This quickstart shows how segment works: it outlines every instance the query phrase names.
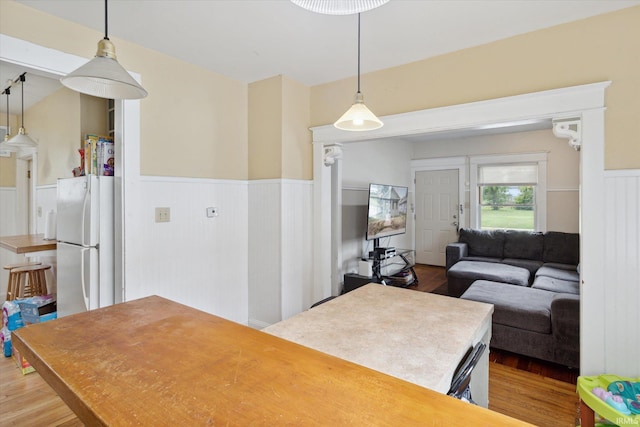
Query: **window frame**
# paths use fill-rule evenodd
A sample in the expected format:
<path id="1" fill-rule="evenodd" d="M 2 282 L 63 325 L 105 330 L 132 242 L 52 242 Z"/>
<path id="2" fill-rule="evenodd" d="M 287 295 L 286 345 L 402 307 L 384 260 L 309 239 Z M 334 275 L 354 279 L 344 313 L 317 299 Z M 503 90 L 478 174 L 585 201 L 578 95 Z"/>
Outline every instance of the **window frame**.
<path id="1" fill-rule="evenodd" d="M 538 181 L 534 186 L 534 231 L 543 232 L 547 231 L 547 162 L 547 152 L 541 153 L 509 154 L 498 155 L 476 156 L 470 157 L 470 227 L 476 229 L 480 229 L 481 224 L 480 187 L 478 176 L 479 169 L 483 166 L 496 165 L 536 164 L 538 169 Z"/>

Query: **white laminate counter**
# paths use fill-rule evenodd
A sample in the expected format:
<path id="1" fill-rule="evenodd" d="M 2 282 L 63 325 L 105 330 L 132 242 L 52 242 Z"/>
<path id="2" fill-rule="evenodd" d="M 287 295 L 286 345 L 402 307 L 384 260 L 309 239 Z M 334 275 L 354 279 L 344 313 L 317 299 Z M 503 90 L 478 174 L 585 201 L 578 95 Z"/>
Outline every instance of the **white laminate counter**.
<path id="1" fill-rule="evenodd" d="M 448 391 L 454 371 L 468 350 L 479 341 L 487 343 L 487 350 L 474 371 L 471 384 L 474 400 L 479 404 L 486 407 L 488 403 L 488 347 L 491 331 L 492 305 L 411 290 L 375 284 L 369 284 L 262 330 L 265 332 L 431 389 L 443 393 Z"/>

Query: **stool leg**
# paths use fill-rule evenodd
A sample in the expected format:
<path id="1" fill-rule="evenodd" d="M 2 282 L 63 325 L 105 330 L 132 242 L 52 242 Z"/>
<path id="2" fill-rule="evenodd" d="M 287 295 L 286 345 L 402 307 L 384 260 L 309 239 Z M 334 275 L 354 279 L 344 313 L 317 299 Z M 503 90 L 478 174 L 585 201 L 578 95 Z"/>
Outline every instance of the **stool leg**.
<path id="1" fill-rule="evenodd" d="M 593 409 L 586 405 L 582 399 L 580 401 L 580 415 L 581 427 L 594 427 L 595 423 L 594 419 L 595 415 Z"/>
<path id="2" fill-rule="evenodd" d="M 9 275 L 9 277 L 7 291 L 6 299 L 7 301 L 11 301 L 15 299 L 17 294 L 18 288 L 18 279 L 19 273 L 12 273 L 10 270 Z"/>

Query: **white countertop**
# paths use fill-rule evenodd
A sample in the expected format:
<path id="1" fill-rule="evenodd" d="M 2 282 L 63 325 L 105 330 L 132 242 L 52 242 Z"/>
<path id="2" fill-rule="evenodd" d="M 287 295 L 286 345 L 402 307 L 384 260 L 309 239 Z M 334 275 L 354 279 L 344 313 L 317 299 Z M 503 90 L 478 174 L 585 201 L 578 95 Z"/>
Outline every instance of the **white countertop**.
<path id="1" fill-rule="evenodd" d="M 375 284 L 369 284 L 264 329 L 265 332 L 405 380 L 444 393 L 448 391 L 454 371 L 468 350 L 481 339 L 491 325 L 492 305 L 411 290 Z"/>

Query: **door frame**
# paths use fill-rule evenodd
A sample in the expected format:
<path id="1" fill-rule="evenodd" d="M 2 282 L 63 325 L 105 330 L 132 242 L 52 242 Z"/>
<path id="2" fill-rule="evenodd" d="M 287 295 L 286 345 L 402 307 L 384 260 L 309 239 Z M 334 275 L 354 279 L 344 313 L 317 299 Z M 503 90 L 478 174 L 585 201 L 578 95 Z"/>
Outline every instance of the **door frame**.
<path id="1" fill-rule="evenodd" d="M 415 200 L 416 172 L 425 172 L 445 170 L 458 170 L 458 196 L 459 204 L 463 204 L 463 213 L 458 208 L 459 222 L 459 228 L 468 226 L 468 200 L 466 196 L 469 190 L 469 185 L 467 175 L 467 158 L 463 156 L 457 156 L 453 157 L 449 157 L 413 160 L 410 162 L 411 176 L 410 190 L 414 196 L 414 232 L 412 236 L 412 246 L 415 250 L 417 228 L 415 222 L 417 207 Z"/>
<path id="2" fill-rule="evenodd" d="M 332 192 L 339 191 L 339 186 L 331 182 L 332 162 L 328 160 L 339 155 L 339 148 L 329 149 L 341 143 L 466 129 L 473 130 L 497 124 L 505 126 L 514 125 L 525 120 L 552 120 L 555 136 L 568 138 L 570 145 L 581 149 L 580 162 L 580 257 L 582 292 L 580 303 L 580 323 L 581 373 L 600 372 L 605 364 L 605 353 L 600 347 L 605 335 L 604 318 L 600 305 L 605 291 L 604 267 L 601 260 L 605 258 L 604 211 L 601 205 L 605 195 L 604 175 L 605 129 L 605 92 L 611 81 L 594 83 L 424 110 L 381 117 L 385 125 L 377 130 L 365 132 L 340 131 L 331 125 L 313 127 L 314 183 L 314 280 L 311 292 L 317 300 L 329 296 L 339 284 L 332 284 L 332 241 L 340 236 L 335 234 L 335 221 L 339 222 L 339 208 L 331 199 Z M 338 218 L 331 218 L 335 211 Z"/>

